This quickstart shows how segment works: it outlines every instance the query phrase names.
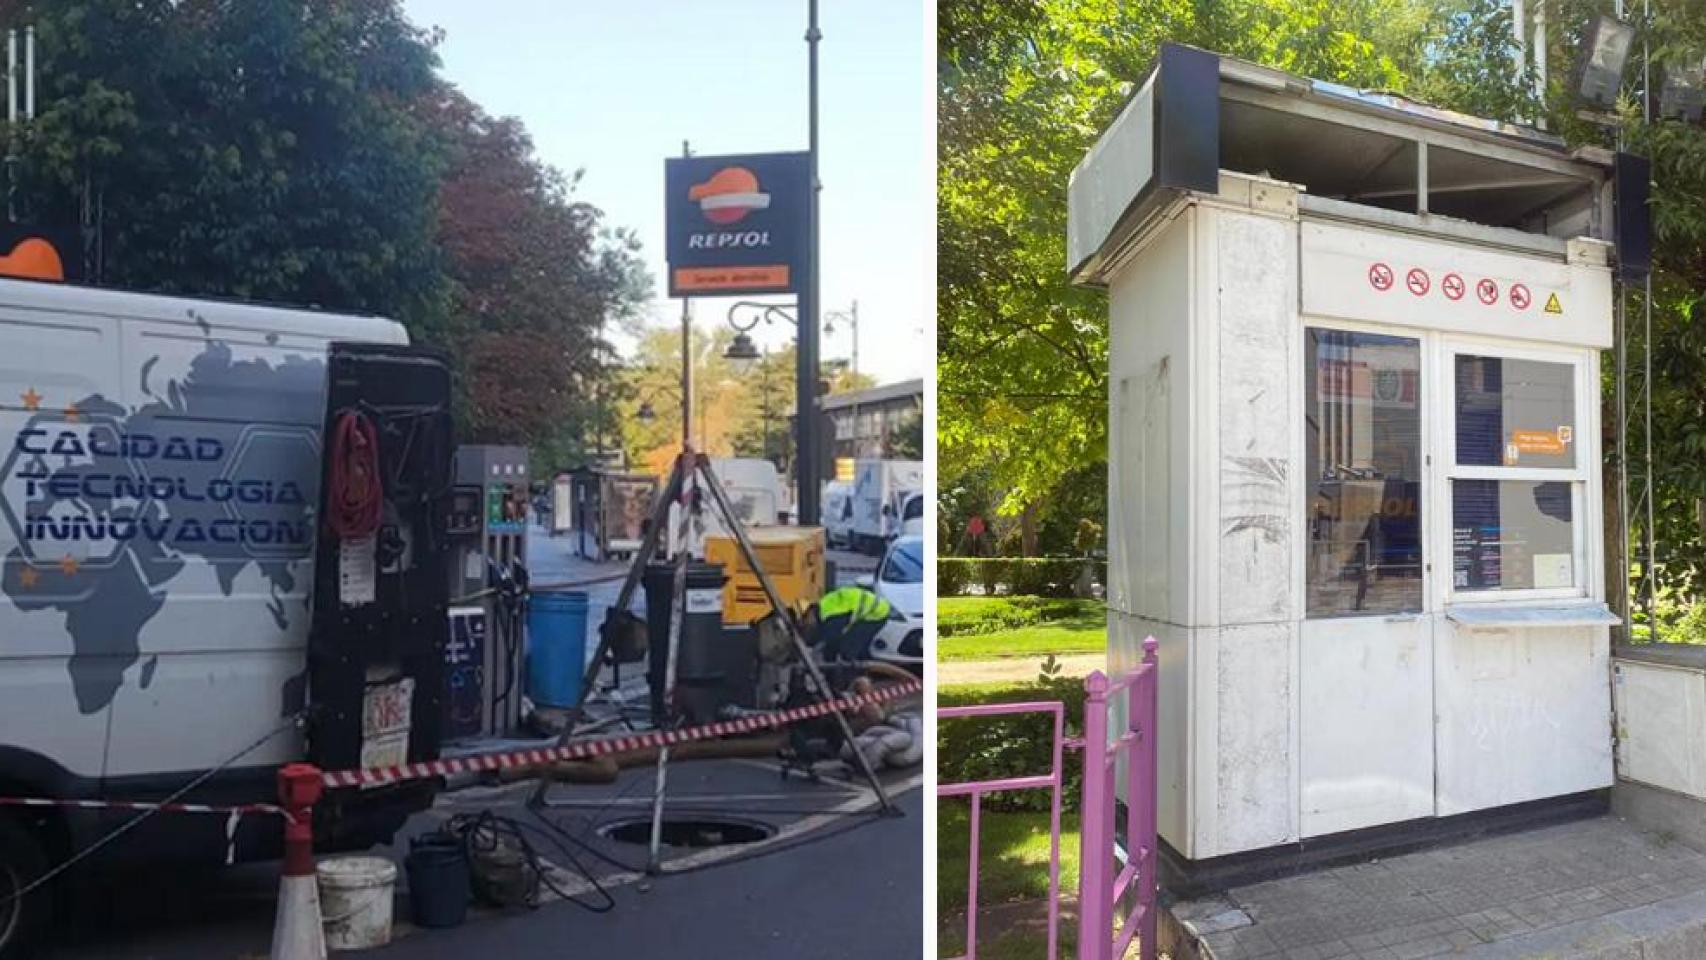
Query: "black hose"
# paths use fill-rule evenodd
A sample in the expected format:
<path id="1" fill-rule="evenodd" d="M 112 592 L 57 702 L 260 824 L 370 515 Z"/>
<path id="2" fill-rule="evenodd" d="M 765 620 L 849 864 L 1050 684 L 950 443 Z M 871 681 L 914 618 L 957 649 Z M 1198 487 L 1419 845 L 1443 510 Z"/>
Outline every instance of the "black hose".
<path id="1" fill-rule="evenodd" d="M 594 913 L 604 913 L 613 909 L 616 903 L 610 893 L 559 838 L 551 833 L 509 817 L 496 814 L 489 809 L 473 813 L 457 814 L 438 830 L 441 834 L 455 839 L 463 845 L 472 871 L 477 853 L 495 851 L 506 837 L 514 844 L 531 874 L 522 902 L 530 908 L 538 907 L 537 884 L 542 884 L 561 899 Z M 543 838 L 559 851 L 598 894 L 598 901 L 589 902 L 559 887 L 553 882 L 529 836 L 530 832 Z"/>

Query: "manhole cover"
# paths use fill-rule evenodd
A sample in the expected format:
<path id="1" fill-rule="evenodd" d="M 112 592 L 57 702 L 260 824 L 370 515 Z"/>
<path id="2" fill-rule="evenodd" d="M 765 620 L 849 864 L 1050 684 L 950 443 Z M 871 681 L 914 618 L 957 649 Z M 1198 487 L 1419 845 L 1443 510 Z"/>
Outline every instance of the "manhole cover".
<path id="1" fill-rule="evenodd" d="M 775 834 L 775 827 L 756 821 L 721 818 L 666 818 L 662 824 L 662 843 L 673 847 L 696 848 L 752 843 L 767 839 Z M 639 845 L 650 845 L 651 821 L 649 817 L 615 821 L 600 828 L 599 834 L 614 841 Z"/>

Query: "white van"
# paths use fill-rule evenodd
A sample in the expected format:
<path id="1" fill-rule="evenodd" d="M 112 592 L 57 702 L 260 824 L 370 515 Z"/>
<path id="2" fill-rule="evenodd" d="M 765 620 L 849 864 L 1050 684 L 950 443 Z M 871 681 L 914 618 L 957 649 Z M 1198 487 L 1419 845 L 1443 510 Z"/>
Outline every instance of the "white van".
<path id="1" fill-rule="evenodd" d="M 907 494 L 920 492 L 923 487 L 923 466 L 920 461 L 904 460 L 860 459 L 856 460 L 853 515 L 854 523 L 853 536 L 855 549 L 874 555 L 881 555 L 890 540 L 899 534 L 901 526 L 901 511 Z"/>
<path id="2" fill-rule="evenodd" d="M 405 329 L 390 320 L 0 279 L 0 750 L 0 796 L 87 800 L 164 798 L 207 770 L 221 769 L 183 800 L 215 804 L 274 801 L 278 766 L 305 757 L 304 735 L 289 719 L 304 708 L 329 344 L 335 341 L 406 345 Z M 44 924 L 47 896 L 11 897 L 18 884 L 135 815 L 124 811 L 0 808 L 0 956 Z M 429 782 L 331 799 L 316 847 L 363 846 L 382 838 L 431 800 Z M 226 859 L 224 817 L 158 815 L 109 848 L 115 856 Z M 280 830 L 275 817 L 244 817 L 233 839 L 236 860 L 276 856 Z"/>
<path id="3" fill-rule="evenodd" d="M 839 481 L 831 481 L 825 485 L 822 493 L 820 521 L 826 532 L 826 538 L 830 546 L 852 546 L 854 523 L 854 493 L 852 484 Z"/>

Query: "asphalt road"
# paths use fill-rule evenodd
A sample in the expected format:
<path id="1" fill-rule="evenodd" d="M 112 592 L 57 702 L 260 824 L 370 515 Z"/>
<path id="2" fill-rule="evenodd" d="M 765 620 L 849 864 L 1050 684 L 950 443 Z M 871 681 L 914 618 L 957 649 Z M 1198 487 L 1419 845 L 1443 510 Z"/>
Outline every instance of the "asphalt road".
<path id="1" fill-rule="evenodd" d="M 858 820 L 824 829 L 808 842 L 758 857 L 658 879 L 646 892 L 637 884 L 614 889 L 615 908 L 602 915 L 560 901 L 532 912 L 485 917 L 453 930 L 417 931 L 370 955 L 391 960 L 465 960 L 500 945 L 505 960 L 583 956 L 632 957 L 738 957 L 744 960 L 897 960 L 922 956 L 922 791 L 915 789 L 897 798 L 903 817 Z"/>
<path id="2" fill-rule="evenodd" d="M 436 958 L 520 960 L 588 955 L 616 957 L 739 957 L 745 960 L 889 960 L 922 956 L 922 790 L 915 787 L 894 797 L 901 817 L 848 817 L 753 855 L 726 847 L 727 860 L 644 883 L 626 878 L 610 889 L 615 908 L 600 914 L 561 900 L 530 910 L 472 912 L 464 926 L 443 931 L 415 928 L 407 924 L 406 896 L 398 896 L 396 938 L 387 948 L 350 955 L 403 960 Z M 277 879 L 276 864 L 256 864 L 225 870 L 176 871 L 168 869 L 93 878 L 60 928 L 58 945 L 49 956 L 69 960 L 262 960 L 269 950 Z"/>
<path id="3" fill-rule="evenodd" d="M 519 960 L 583 955 L 621 957 L 739 957 L 745 960 L 888 960 L 922 955 L 922 791 L 915 785 L 895 797 L 902 817 L 839 817 L 789 840 L 766 845 L 760 855 L 730 847 L 724 861 L 647 883 L 628 878 L 610 890 L 616 904 L 608 913 L 594 913 L 568 902 L 553 902 L 532 911 L 478 911 L 464 926 L 449 930 L 418 930 L 407 923 L 406 896 L 399 895 L 397 939 L 386 948 L 350 956 Z M 71 960 L 184 960 L 208 958 L 264 960 L 269 950 L 277 885 L 277 864 L 256 864 L 221 870 L 151 869 L 134 873 L 89 876 L 61 923 L 50 957 Z M 621 565 L 592 565 L 568 554 L 566 541 L 553 541 L 536 528 L 529 553 L 536 581 L 596 579 L 624 571 Z M 875 557 L 834 556 L 844 580 L 875 567 Z M 595 605 L 613 602 L 618 584 L 609 582 L 588 587 Z"/>

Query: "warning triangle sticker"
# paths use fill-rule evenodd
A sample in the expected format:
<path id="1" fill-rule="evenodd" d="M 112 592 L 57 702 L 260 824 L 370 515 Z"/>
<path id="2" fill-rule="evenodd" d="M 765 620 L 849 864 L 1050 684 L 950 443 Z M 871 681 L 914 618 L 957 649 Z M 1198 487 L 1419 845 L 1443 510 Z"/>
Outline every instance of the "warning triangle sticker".
<path id="1" fill-rule="evenodd" d="M 1560 300 L 1556 292 L 1550 294 L 1543 311 L 1550 314 L 1562 314 L 1563 311 Z"/>

